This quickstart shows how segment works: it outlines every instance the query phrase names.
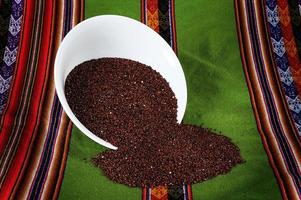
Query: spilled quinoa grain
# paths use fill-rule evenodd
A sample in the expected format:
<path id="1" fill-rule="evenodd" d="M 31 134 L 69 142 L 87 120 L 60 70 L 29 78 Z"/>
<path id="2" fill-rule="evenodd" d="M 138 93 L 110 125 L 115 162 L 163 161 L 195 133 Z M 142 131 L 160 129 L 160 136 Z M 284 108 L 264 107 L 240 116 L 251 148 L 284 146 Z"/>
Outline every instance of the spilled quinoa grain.
<path id="1" fill-rule="evenodd" d="M 238 147 L 231 142 L 226 136 L 214 133 L 208 129 L 197 126 L 177 123 L 177 100 L 167 81 L 157 72 L 145 65 L 135 61 L 119 58 L 102 58 L 84 62 L 73 69 L 66 79 L 65 92 L 68 103 L 78 119 L 93 133 L 118 147 L 118 151 L 110 150 L 100 153 L 92 159 L 93 164 L 102 169 L 105 175 L 115 182 L 131 186 L 180 185 L 187 182 L 192 183 L 202 182 L 215 176 L 229 172 L 234 166 L 243 162 Z"/>

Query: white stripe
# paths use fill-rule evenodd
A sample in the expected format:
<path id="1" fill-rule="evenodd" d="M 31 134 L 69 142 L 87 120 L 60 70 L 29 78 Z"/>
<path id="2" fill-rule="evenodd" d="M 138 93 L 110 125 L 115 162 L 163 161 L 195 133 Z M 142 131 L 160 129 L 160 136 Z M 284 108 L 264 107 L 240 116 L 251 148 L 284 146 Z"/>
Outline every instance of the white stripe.
<path id="1" fill-rule="evenodd" d="M 147 189 L 149 190 L 148 200 L 151 200 L 151 188 Z"/>
<path id="2" fill-rule="evenodd" d="M 183 188 L 184 200 L 187 200 L 186 195 L 185 183 L 182 188 Z"/>

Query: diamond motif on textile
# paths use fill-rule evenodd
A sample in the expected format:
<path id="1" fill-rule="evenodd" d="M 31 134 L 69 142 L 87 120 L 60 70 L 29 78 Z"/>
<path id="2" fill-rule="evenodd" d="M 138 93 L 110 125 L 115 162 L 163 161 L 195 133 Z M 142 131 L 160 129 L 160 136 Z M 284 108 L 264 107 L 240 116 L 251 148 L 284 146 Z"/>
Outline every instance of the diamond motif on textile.
<path id="1" fill-rule="evenodd" d="M 18 5 L 21 1 L 22 0 L 15 0 L 15 1 Z"/>
<path id="2" fill-rule="evenodd" d="M 271 8 L 275 7 L 276 5 L 277 7 L 277 2 L 275 1 L 266 1 L 266 5 Z"/>
<path id="3" fill-rule="evenodd" d="M 12 9 L 11 7 L 12 11 L 12 15 L 14 16 L 14 19 L 16 19 L 20 17 L 21 15 L 22 17 L 23 11 L 23 4 L 21 0 L 21 3 L 18 4 L 14 3 L 12 5 Z"/>
<path id="4" fill-rule="evenodd" d="M 301 111 L 301 102 L 299 98 L 298 97 L 297 95 L 295 98 L 296 99 L 291 99 L 290 97 L 286 96 L 287 101 L 290 109 L 295 112 L 298 113 Z"/>
<path id="5" fill-rule="evenodd" d="M 5 80 L 0 74 L 0 93 L 2 94 L 9 89 L 10 85 L 10 80 L 11 82 L 12 77 L 10 77 L 7 79 Z"/>
<path id="6" fill-rule="evenodd" d="M 277 6 L 272 10 L 270 10 L 269 7 L 265 7 L 268 9 L 266 9 L 267 11 L 268 22 L 274 26 L 274 27 L 279 23 L 280 19 L 278 13 L 278 6 Z"/>
<path id="7" fill-rule="evenodd" d="M 11 16 L 9 27 L 9 32 L 14 36 L 18 33 L 20 32 L 22 20 L 22 16 L 20 16 L 16 21 L 12 15 Z"/>
<path id="8" fill-rule="evenodd" d="M 16 59 L 17 49 L 16 47 L 14 50 L 10 51 L 8 47 L 6 47 L 5 50 L 3 60 L 6 64 L 6 65 L 10 66 L 11 64 L 15 62 Z"/>
<path id="9" fill-rule="evenodd" d="M 287 85 L 283 83 L 282 85 L 285 91 L 285 95 L 291 98 L 295 98 L 298 94 L 294 85 L 294 81 L 292 84 L 293 85 L 287 86 Z"/>
<path id="10" fill-rule="evenodd" d="M 157 32 L 159 31 L 159 25 L 158 10 L 156 10 L 153 14 L 151 11 L 147 10 L 147 25 L 151 28 Z"/>
<path id="11" fill-rule="evenodd" d="M 286 52 L 287 52 L 289 56 L 293 57 L 296 56 L 297 52 L 297 50 L 295 40 L 293 37 L 290 41 L 285 40 L 286 48 Z"/>
<path id="12" fill-rule="evenodd" d="M 19 38 L 18 34 L 15 36 L 13 36 L 9 35 L 12 37 L 7 37 L 7 42 L 6 46 L 10 49 L 12 49 L 16 48 L 17 45 L 18 47 Z"/>
<path id="13" fill-rule="evenodd" d="M 168 195 L 174 199 L 178 200 L 179 199 L 183 199 L 183 194 L 184 196 L 183 192 L 183 188 L 181 187 L 176 186 L 174 187 L 169 188 Z"/>
<path id="14" fill-rule="evenodd" d="M 300 125 L 301 125 L 301 114 L 300 116 L 301 113 L 299 113 L 291 112 L 293 118 L 295 123 L 296 123 Z"/>
<path id="15" fill-rule="evenodd" d="M 295 87 L 294 82 L 294 80 L 290 86 L 289 84 L 289 86 L 282 82 L 282 86 L 285 92 L 285 95 L 291 98 L 295 98 L 298 94 Z"/>
<path id="16" fill-rule="evenodd" d="M 5 107 L 5 105 L 0 105 L 0 113 L 2 113 Z"/>
<path id="17" fill-rule="evenodd" d="M 290 8 L 286 7 L 283 9 L 282 10 L 280 6 L 279 8 L 279 12 L 280 18 L 281 23 L 285 25 L 286 26 L 288 26 L 291 21 L 291 17 L 290 14 L 289 9 Z"/>
<path id="18" fill-rule="evenodd" d="M 301 135 L 301 125 L 300 125 L 297 123 L 295 123 L 295 125 L 298 131 L 299 135 L 300 137 Z"/>
<path id="19" fill-rule="evenodd" d="M 293 81 L 292 75 L 288 67 L 286 71 L 284 71 L 279 68 L 278 68 L 280 76 L 281 82 L 285 83 L 287 86 L 290 86 Z"/>
<path id="20" fill-rule="evenodd" d="M 152 194 L 152 196 L 157 197 L 155 198 L 161 199 L 166 196 L 167 196 L 168 192 L 167 194 L 167 188 L 163 186 L 160 186 L 153 188 L 151 192 Z"/>
<path id="21" fill-rule="evenodd" d="M 278 68 L 280 68 L 284 71 L 286 71 L 289 65 L 287 60 L 286 57 L 276 57 L 275 60 L 278 66 Z"/>
<path id="22" fill-rule="evenodd" d="M 270 32 L 272 36 L 273 34 L 273 38 L 277 40 L 281 39 L 282 35 L 282 33 L 278 26 L 275 27 L 271 25 L 272 26 L 268 26 L 270 27 Z"/>
<path id="23" fill-rule="evenodd" d="M 164 13 L 163 13 L 159 10 L 160 21 L 159 25 L 163 30 L 167 30 L 169 27 L 169 13 L 168 11 Z"/>
<path id="24" fill-rule="evenodd" d="M 282 57 L 284 55 L 285 51 L 285 47 L 283 37 L 278 41 L 274 40 L 276 39 L 271 38 L 272 40 L 273 49 L 276 54 L 280 57 Z"/>

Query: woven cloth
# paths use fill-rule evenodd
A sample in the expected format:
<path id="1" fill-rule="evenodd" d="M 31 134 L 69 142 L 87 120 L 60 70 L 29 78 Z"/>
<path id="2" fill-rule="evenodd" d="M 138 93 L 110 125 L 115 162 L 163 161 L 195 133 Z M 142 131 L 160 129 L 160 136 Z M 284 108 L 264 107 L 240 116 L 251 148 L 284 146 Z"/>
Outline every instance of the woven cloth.
<path id="1" fill-rule="evenodd" d="M 300 74 L 301 66 L 299 54 L 301 52 L 300 45 L 300 19 L 299 2 L 286 0 L 280 1 L 273 0 L 259 1 L 256 0 L 252 1 L 235 1 L 236 16 L 240 46 L 243 64 L 258 127 L 264 146 L 269 158 L 270 164 L 278 181 L 283 199 L 301 199 L 301 175 L 300 170 L 301 166 L 300 125 L 301 121 L 300 115 L 301 107 L 300 94 L 301 88 L 300 81 L 301 79 Z"/>
<path id="2" fill-rule="evenodd" d="M 85 199 L 126 200 L 138 199 L 149 200 L 252 199 L 300 199 L 300 179 L 301 87 L 300 69 L 301 41 L 301 1 L 251 0 L 233 0 L 217 1 L 195 0 L 133 0 L 129 1 L 119 0 L 110 1 L 98 0 L 64 0 L 60 1 L 42 0 L 0 0 L 0 143 L 0 199 Z M 172 48 L 178 56 L 185 72 L 188 89 L 188 99 L 184 122 L 215 129 L 227 136 L 241 149 L 241 155 L 246 162 L 233 168 L 230 173 L 193 185 L 188 184 L 171 187 L 161 186 L 153 188 L 133 188 L 114 183 L 104 176 L 100 170 L 91 164 L 91 158 L 105 149 L 89 139 L 72 124 L 64 112 L 55 93 L 53 74 L 54 59 L 60 43 L 69 30 L 83 19 L 104 14 L 115 14 L 128 16 L 144 23 L 156 31 Z"/>
<path id="3" fill-rule="evenodd" d="M 6 44 L 0 70 L 1 89 L 0 94 L 0 107 L 3 112 L 0 124 L 0 199 L 50 199 L 58 197 L 65 167 L 71 129 L 71 123 L 62 109 L 55 92 L 53 76 L 53 65 L 57 49 L 62 39 L 73 26 L 83 19 L 83 1 L 78 0 L 49 1 L 21 0 L 13 0 L 5 2 L 11 6 L 11 11 Z M 7 93 L 9 90 L 9 98 Z"/>

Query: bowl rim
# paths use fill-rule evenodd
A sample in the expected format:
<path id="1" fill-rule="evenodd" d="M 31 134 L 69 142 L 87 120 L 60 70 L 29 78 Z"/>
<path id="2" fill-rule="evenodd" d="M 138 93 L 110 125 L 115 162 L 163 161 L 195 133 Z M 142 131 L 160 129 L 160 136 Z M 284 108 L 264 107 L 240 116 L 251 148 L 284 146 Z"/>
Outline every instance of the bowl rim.
<path id="1" fill-rule="evenodd" d="M 112 18 L 124 20 L 141 25 L 149 31 L 153 33 L 155 37 L 156 37 L 168 48 L 170 48 L 171 52 L 176 59 L 177 63 L 180 67 L 180 71 L 183 75 L 185 86 L 185 93 L 183 99 L 185 103 L 184 109 L 184 113 L 182 114 L 181 118 L 183 118 L 185 111 L 187 103 L 187 85 L 185 75 L 181 64 L 177 56 L 173 50 L 167 42 L 156 32 L 152 29 L 146 25 L 137 20 L 124 16 L 107 14 L 109 15 L 100 15 L 89 18 L 83 21 L 78 24 L 67 33 L 61 42 L 57 51 L 54 64 L 54 74 L 55 90 L 62 107 L 70 119 L 78 128 L 82 132 L 91 139 L 97 143 L 111 149 L 116 150 L 119 148 L 102 139 L 94 134 L 83 124 L 79 120 L 71 109 L 68 103 L 64 92 L 64 88 L 61 90 L 60 86 L 60 81 L 58 75 L 59 71 L 59 63 L 62 59 L 61 55 L 65 45 L 72 36 L 72 34 L 82 28 L 88 24 L 95 22 L 99 20 L 108 19 L 112 19 Z"/>

